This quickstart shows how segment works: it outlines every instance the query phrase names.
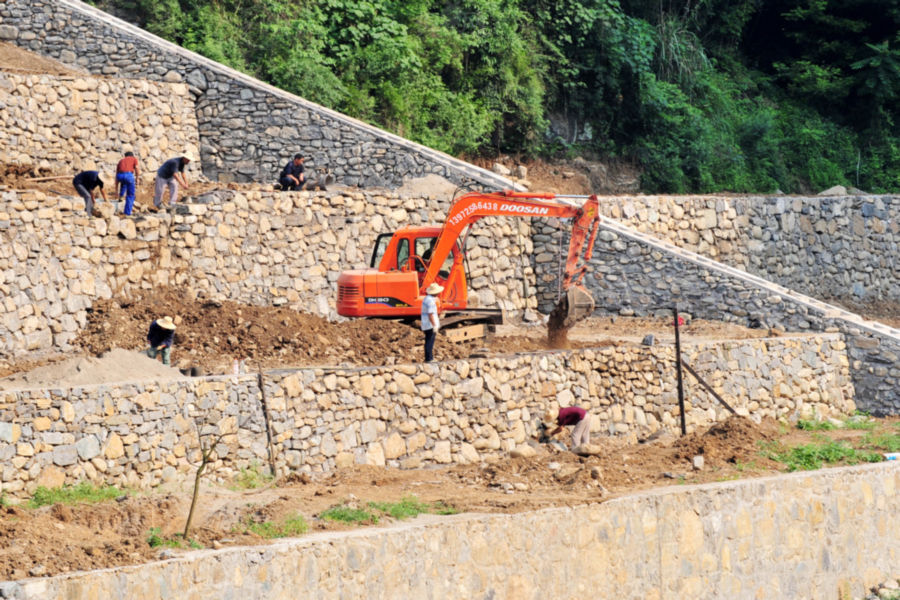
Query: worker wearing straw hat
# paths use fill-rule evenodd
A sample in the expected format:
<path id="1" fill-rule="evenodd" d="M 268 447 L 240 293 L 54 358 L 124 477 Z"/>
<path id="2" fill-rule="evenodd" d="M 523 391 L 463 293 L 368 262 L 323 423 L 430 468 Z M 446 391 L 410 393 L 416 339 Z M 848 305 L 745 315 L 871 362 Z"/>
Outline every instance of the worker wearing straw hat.
<path id="1" fill-rule="evenodd" d="M 176 326 L 171 316 L 165 316 L 152 322 L 147 335 L 147 341 L 150 347 L 145 351 L 148 356 L 155 359 L 160 354 L 164 365 L 170 365 L 170 360 L 171 350 L 174 340 L 174 333 Z"/>
<path id="2" fill-rule="evenodd" d="M 433 348 L 435 340 L 439 327 L 438 313 L 436 296 L 445 289 L 437 283 L 431 283 L 426 290 L 426 295 L 422 302 L 421 309 L 421 328 L 425 334 L 424 353 L 424 359 L 426 363 L 433 361 Z"/>

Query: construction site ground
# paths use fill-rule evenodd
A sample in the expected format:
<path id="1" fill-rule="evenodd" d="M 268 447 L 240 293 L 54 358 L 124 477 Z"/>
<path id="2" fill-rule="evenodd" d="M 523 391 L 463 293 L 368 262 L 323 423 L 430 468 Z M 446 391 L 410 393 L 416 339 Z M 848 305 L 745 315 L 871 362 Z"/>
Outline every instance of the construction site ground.
<path id="1" fill-rule="evenodd" d="M 785 471 L 785 466 L 772 460 L 763 448 L 796 446 L 824 439 L 858 441 L 868 434 L 898 431 L 899 419 L 873 420 L 875 430 L 806 431 L 770 420 L 757 424 L 735 417 L 706 431 L 697 431 L 681 438 L 668 433 L 636 445 L 594 433 L 594 442 L 603 450 L 598 456 L 580 457 L 549 444 L 538 444 L 535 457 L 508 457 L 488 463 L 410 470 L 356 466 L 317 476 L 292 474 L 271 482 L 263 476 L 268 467 L 260 465 L 232 483 L 216 483 L 216 473 L 205 476 L 190 538 L 205 548 L 267 543 L 267 539 L 251 531 L 251 524 L 277 524 L 300 514 L 313 532 L 360 526 L 320 518 L 323 511 L 336 506 L 367 508 L 369 502 L 395 502 L 411 497 L 462 512 L 506 513 L 599 502 L 649 488 L 761 476 Z M 150 317 L 172 314 L 178 325 L 172 364 L 212 374 L 231 372 L 234 360 L 245 360 L 248 369 L 321 365 L 379 365 L 421 361 L 422 333 L 411 327 L 387 321 L 352 321 L 337 323 L 284 308 L 252 306 L 185 297 L 181 290 L 158 289 L 144 294 L 95 302 L 78 340 L 79 351 L 0 362 L 0 377 L 15 375 L 21 378 L 15 385 L 72 385 L 115 380 L 122 377 L 165 377 L 164 373 L 115 349 L 142 350 Z M 0 581 L 146 562 L 188 549 L 175 535 L 183 529 L 191 497 L 190 488 L 143 491 L 123 490 L 114 501 L 31 507 L 0 495 Z M 630 165 L 603 165 L 587 162 L 520 161 L 500 160 L 509 167 L 524 165 L 530 189 L 573 194 L 634 192 L 639 173 Z M 573 348 L 638 343 L 649 333 L 662 343 L 672 340 L 671 317 L 657 318 L 591 318 L 569 331 L 568 343 Z M 502 325 L 493 339 L 455 344 L 439 337 L 436 349 L 437 360 L 547 350 L 545 325 Z M 70 179 L 76 174 L 49 166 L 0 165 L 0 189 L 39 190 L 51 196 L 75 196 Z M 770 336 L 770 331 L 696 319 L 682 329 L 684 343 Z M 16 73 L 77 74 L 67 67 L 0 42 L 0 69 Z M 72 376 L 85 370 L 69 363 L 110 352 L 111 359 L 123 357 L 132 370 L 124 376 L 120 365 L 93 371 L 87 380 Z M 151 210 L 153 174 L 158 165 L 145 165 L 134 213 L 141 215 Z M 268 185 L 203 182 L 191 175 L 190 196 L 216 189 L 272 189 Z M 453 194 L 453 185 L 425 180 L 405 189 L 417 193 Z M 898 306 L 871 307 L 870 315 L 897 327 Z M 691 459 L 702 454 L 704 467 L 695 471 Z M 149 544 L 152 533 L 171 544 Z M 382 516 L 379 525 L 390 524 L 391 518 Z M 852 307 L 866 314 L 867 306 Z"/>
<path id="2" fill-rule="evenodd" d="M 877 429 L 867 431 L 846 429 L 812 432 L 769 420 L 757 425 L 744 418 L 734 417 L 711 428 L 680 437 L 669 434 L 636 445 L 594 434 L 593 441 L 604 449 L 600 456 L 580 457 L 547 444 L 538 445 L 537 456 L 500 459 L 490 463 L 412 470 L 357 466 L 316 477 L 293 474 L 275 481 L 265 479 L 266 466 L 245 473 L 243 481 L 229 487 L 210 483 L 215 475 L 205 478 L 188 542 L 180 539 L 190 504 L 190 489 L 157 490 L 150 493 L 122 491 L 119 498 L 98 503 L 62 504 L 30 509 L 26 504 L 0 506 L 0 581 L 147 562 L 189 551 L 189 546 L 215 548 L 269 543 L 264 532 L 301 515 L 311 532 L 332 531 L 375 525 L 373 520 L 352 524 L 320 518 L 322 512 L 334 507 L 360 508 L 379 515 L 368 503 L 395 503 L 410 498 L 456 512 L 506 513 L 601 502 L 648 488 L 721 481 L 775 474 L 786 468 L 768 457 L 766 448 L 793 446 L 826 440 L 845 440 L 857 444 L 865 435 L 900 431 L 899 419 L 872 420 Z M 702 470 L 692 469 L 692 458 L 701 454 L 705 461 Z M 393 519 L 381 513 L 377 525 L 390 526 Z M 149 541 L 154 533 L 157 537 L 155 546 Z"/>
<path id="3" fill-rule="evenodd" d="M 132 296 L 96 301 L 89 311 L 87 325 L 77 338 L 81 351 L 0 362 L 0 378 L 20 373 L 28 385 L 27 372 L 35 368 L 72 360 L 80 356 L 98 357 L 114 349 L 141 350 L 145 348 L 147 329 L 152 318 L 167 315 L 173 316 L 177 325 L 171 365 L 180 369 L 197 368 L 201 374 L 231 374 L 235 360 L 243 361 L 245 370 L 313 366 L 387 365 L 422 361 L 423 357 L 423 336 L 416 327 L 385 320 L 355 320 L 336 322 L 283 307 L 252 306 L 233 302 L 216 302 L 188 297 L 180 290 L 158 288 Z M 593 317 L 579 323 L 569 331 L 567 348 L 578 348 L 640 343 L 646 334 L 652 334 L 659 343 L 674 339 L 671 318 Z M 465 358 L 475 355 L 492 356 L 550 350 L 544 323 L 501 325 L 492 337 L 453 343 L 440 335 L 434 352 L 437 360 Z M 771 335 L 766 329 L 752 329 L 735 324 L 698 319 L 689 322 L 682 328 L 683 342 L 755 338 Z M 46 368 L 34 385 L 63 385 L 75 383 L 65 379 L 68 370 L 61 368 L 59 380 L 48 379 Z M 96 374 L 97 383 L 111 381 L 101 369 Z M 144 378 L 137 364 L 132 378 Z M 112 369 L 114 375 L 121 376 L 120 370 Z"/>

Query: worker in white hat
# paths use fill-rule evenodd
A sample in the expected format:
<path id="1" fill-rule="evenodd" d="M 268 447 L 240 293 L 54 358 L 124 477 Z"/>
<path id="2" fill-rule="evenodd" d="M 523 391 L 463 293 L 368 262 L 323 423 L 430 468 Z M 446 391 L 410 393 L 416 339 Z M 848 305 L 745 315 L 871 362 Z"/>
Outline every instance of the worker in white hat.
<path id="1" fill-rule="evenodd" d="M 444 290 L 444 287 L 436 283 L 431 283 L 426 290 L 426 295 L 422 302 L 421 309 L 421 328 L 425 335 L 424 355 L 424 359 L 426 363 L 433 361 L 433 348 L 435 340 L 439 327 L 437 300 L 436 296 Z"/>
<path id="2" fill-rule="evenodd" d="M 165 316 L 152 322 L 147 335 L 147 340 L 149 347 L 146 352 L 148 356 L 155 359 L 160 354 L 164 365 L 170 365 L 170 360 L 171 350 L 174 340 L 174 334 L 176 326 L 171 316 Z"/>
<path id="3" fill-rule="evenodd" d="M 159 209 L 162 203 L 162 196 L 167 186 L 169 190 L 169 204 L 172 205 L 177 201 L 179 184 L 188 190 L 189 185 L 184 174 L 184 170 L 188 164 L 194 160 L 193 154 L 185 153 L 184 155 L 167 160 L 158 168 L 156 176 L 153 201 L 155 209 Z"/>

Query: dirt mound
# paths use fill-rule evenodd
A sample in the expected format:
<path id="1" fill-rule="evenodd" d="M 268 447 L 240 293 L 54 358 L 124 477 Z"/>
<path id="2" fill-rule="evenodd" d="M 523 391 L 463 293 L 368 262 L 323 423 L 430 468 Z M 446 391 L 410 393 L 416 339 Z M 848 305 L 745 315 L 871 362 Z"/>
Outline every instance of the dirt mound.
<path id="1" fill-rule="evenodd" d="M 771 421 L 764 421 L 759 427 L 746 417 L 732 416 L 726 420 L 716 424 L 706 430 L 692 433 L 678 440 L 673 446 L 677 458 L 690 461 L 695 456 L 702 455 L 709 466 L 720 466 L 726 463 L 736 464 L 750 461 L 759 451 L 759 442 L 774 439 L 778 425 Z"/>
<path id="2" fill-rule="evenodd" d="M 88 322 L 78 339 L 88 354 L 99 355 L 114 347 L 144 349 L 147 330 L 152 319 L 164 315 L 174 316 L 177 325 L 172 360 L 178 367 L 199 366 L 207 373 L 226 373 L 231 371 L 234 360 L 247 360 L 247 369 L 255 369 L 260 362 L 264 368 L 317 365 L 379 365 L 422 361 L 422 333 L 417 329 L 394 321 L 362 320 L 335 322 L 282 307 L 249 306 L 231 302 L 217 302 L 188 298 L 183 292 L 165 288 L 159 288 L 135 297 L 96 301 L 88 313 Z M 441 337 L 436 346 L 436 357 L 441 360 L 467 357 L 486 345 L 489 353 L 528 352 L 547 348 L 544 340 L 521 337 L 496 338 L 487 345 L 484 340 L 453 343 Z M 592 345 L 583 341 L 578 347 Z"/>
<path id="3" fill-rule="evenodd" d="M 167 380 L 184 377 L 179 371 L 137 352 L 113 348 L 99 358 L 89 357 L 78 357 L 47 365 L 0 379 L 0 389 L 12 389 L 38 387 L 73 386 L 135 380 Z"/>
<path id="4" fill-rule="evenodd" d="M 430 174 L 423 177 L 413 179 L 405 180 L 402 186 L 396 190 L 402 194 L 414 196 L 423 195 L 432 196 L 449 200 L 453 198 L 454 194 L 459 188 L 456 184 L 436 174 Z"/>

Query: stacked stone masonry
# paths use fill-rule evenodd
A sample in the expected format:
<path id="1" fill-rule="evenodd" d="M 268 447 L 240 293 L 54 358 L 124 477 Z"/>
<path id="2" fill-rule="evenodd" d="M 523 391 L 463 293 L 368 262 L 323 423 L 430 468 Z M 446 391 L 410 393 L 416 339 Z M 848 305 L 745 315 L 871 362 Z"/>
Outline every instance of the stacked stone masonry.
<path id="1" fill-rule="evenodd" d="M 204 172 L 210 179 L 222 181 L 275 181 L 281 168 L 296 151 L 309 155 L 308 168 L 330 170 L 338 182 L 346 185 L 398 187 L 404 179 L 435 173 L 457 183 L 502 188 L 513 186 L 505 178 L 350 118 L 280 90 L 165 41 L 76 0 L 6 0 L 0 3 L 0 38 L 93 74 L 130 80 L 141 79 L 186 84 L 194 98 L 201 145 L 200 154 Z"/>
<path id="2" fill-rule="evenodd" d="M 115 166 L 122 156 L 123 148 L 129 147 L 142 161 L 145 172 L 151 174 L 164 160 L 185 152 L 198 153 L 199 143 L 193 98 L 184 84 L 85 77 L 56 77 L 45 75 L 19 75 L 0 73 L 0 163 L 35 166 L 57 172 L 76 173 L 81 170 L 100 170 L 109 186 L 108 193 L 113 195 Z"/>
<path id="3" fill-rule="evenodd" d="M 600 312 L 634 315 L 670 314 L 677 302 L 680 311 L 705 318 L 768 327 L 779 327 L 792 331 L 841 331 L 847 341 L 847 350 L 856 397 L 860 407 L 877 415 L 900 414 L 900 333 L 886 326 L 869 326 L 825 305 L 820 307 L 779 287 L 747 277 L 740 271 L 729 271 L 710 261 L 700 261 L 689 253 L 671 248 L 623 227 L 607 226 L 599 233 L 594 250 L 595 270 L 586 277 L 586 284 L 593 294 Z"/>
<path id="4" fill-rule="evenodd" d="M 276 463 L 279 471 L 325 472 L 354 463 L 406 468 L 497 459 L 535 435 L 537 418 L 550 407 L 578 405 L 591 411 L 594 436 L 625 436 L 633 442 L 660 429 L 678 429 L 678 410 L 672 346 L 626 346 L 413 365 L 365 368 L 314 368 L 266 373 L 264 382 Z M 210 469 L 226 481 L 241 469 L 267 463 L 266 431 L 257 376 L 241 375 L 160 382 L 107 384 L 74 388 L 8 391 L 0 395 L 0 493 L 24 498 L 40 485 L 51 487 L 83 481 L 146 488 L 191 477 L 198 459 L 198 430 L 228 433 Z M 826 416 L 852 413 L 855 406 L 843 339 L 837 334 L 693 344 L 683 348 L 683 356 L 740 413 L 757 417 Z M 688 381 L 686 413 L 689 430 L 724 419 L 730 414 L 695 382 Z"/>
<path id="5" fill-rule="evenodd" d="M 33 193 L 3 192 L 0 201 L 0 227 L 9 242 L 0 248 L 0 290 L 6 295 L 0 308 L 0 354 L 7 357 L 30 351 L 67 350 L 86 320 L 87 310 L 95 300 L 160 285 L 182 286 L 189 294 L 261 305 L 282 305 L 335 319 L 336 278 L 342 269 L 367 267 L 376 235 L 402 226 L 442 222 L 448 201 L 405 197 L 392 193 L 295 193 L 218 191 L 199 197 L 167 213 L 128 220 L 110 215 L 111 206 L 100 204 L 106 218 L 92 219 L 70 209 L 80 209 L 80 202 Z M 846 334 L 859 407 L 882 415 L 900 412 L 898 359 L 900 344 L 896 334 L 874 332 L 825 309 L 815 309 L 770 285 L 721 268 L 716 263 L 700 264 L 687 253 L 640 235 L 627 235 L 605 222 L 596 241 L 592 269 L 586 279 L 602 314 L 668 314 L 675 300 L 696 317 L 783 327 L 790 331 L 822 331 L 833 328 Z M 546 224 L 538 220 L 486 219 L 478 223 L 468 241 L 470 302 L 475 305 L 502 307 L 513 317 L 532 317 L 542 290 L 555 290 L 555 269 L 547 282 L 547 266 L 560 254 L 540 250 L 547 242 Z"/>
<path id="6" fill-rule="evenodd" d="M 0 584 L 5 598 L 39 600 L 140 597 L 149 600 L 179 597 L 285 600 L 301 597 L 492 599 L 672 598 L 749 600 L 759 598 L 834 600 L 863 596 L 870 588 L 894 576 L 899 558 L 896 533 L 900 528 L 900 465 L 886 463 L 758 479 L 664 489 L 615 499 L 599 504 L 508 515 L 464 515 L 423 518 L 393 526 L 330 534 L 318 534 L 265 546 L 201 551 L 155 563 Z"/>
<path id="7" fill-rule="evenodd" d="M 0 246 L 0 290 L 4 297 L 0 307 L 0 356 L 9 358 L 29 351 L 68 350 L 77 332 L 85 325 L 87 310 L 95 300 L 158 286 L 178 286 L 191 295 L 262 305 L 285 305 L 301 311 L 335 318 L 336 279 L 343 269 L 367 267 L 377 234 L 404 226 L 440 222 L 446 211 L 446 203 L 388 193 L 382 195 L 219 191 L 195 199 L 189 204 L 179 204 L 173 212 L 133 218 L 112 215 L 111 204 L 98 203 L 103 219 L 84 216 L 82 202 L 71 198 L 0 191 L 0 232 L 6 243 Z M 470 303 L 506 308 L 514 316 L 524 307 L 536 308 L 536 297 L 526 284 L 533 279 L 528 256 L 532 249 L 526 222 L 487 219 L 477 225 L 468 243 Z"/>
<path id="8" fill-rule="evenodd" d="M 784 197 L 726 196 L 642 197 L 604 197 L 601 203 L 602 213 L 639 231 L 814 297 L 900 302 L 900 263 L 896 259 L 900 250 L 900 196 Z M 552 297 L 541 301 L 545 306 Z"/>

